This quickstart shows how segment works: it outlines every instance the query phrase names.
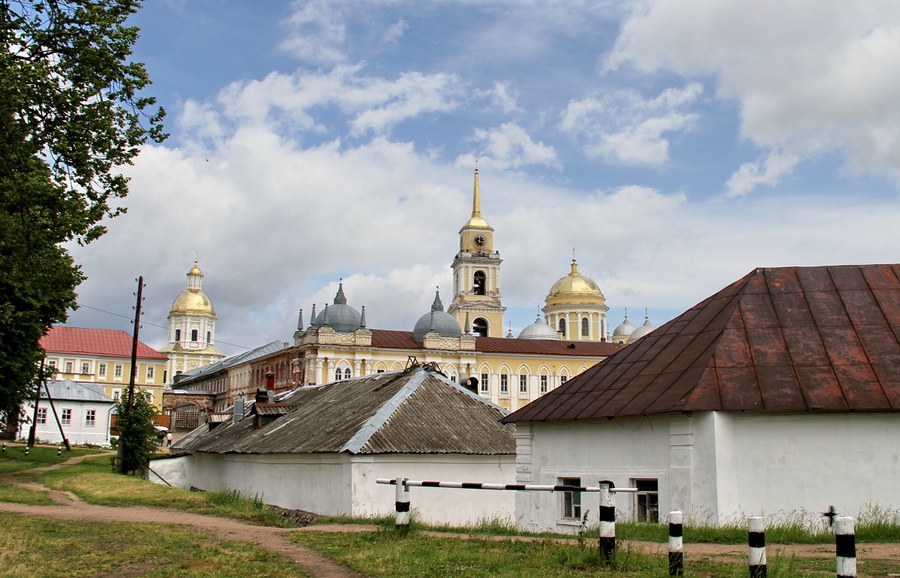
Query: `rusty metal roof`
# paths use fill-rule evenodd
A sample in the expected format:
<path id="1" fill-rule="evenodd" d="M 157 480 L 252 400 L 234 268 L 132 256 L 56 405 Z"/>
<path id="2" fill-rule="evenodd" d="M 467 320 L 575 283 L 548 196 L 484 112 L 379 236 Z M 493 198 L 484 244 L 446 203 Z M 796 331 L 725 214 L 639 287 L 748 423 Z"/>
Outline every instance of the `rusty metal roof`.
<path id="1" fill-rule="evenodd" d="M 885 411 L 900 409 L 900 265 L 860 265 L 850 266 L 758 268 L 626 348 L 525 407 L 504 418 L 505 422 L 596 419 L 677 411 Z"/>
<path id="2" fill-rule="evenodd" d="M 535 355 L 576 356 L 606 357 L 622 349 L 622 344 L 609 342 L 536 340 L 509 338 L 483 337 L 476 337 L 476 351 L 484 353 Z M 424 350 L 423 344 L 413 341 L 413 332 L 394 330 L 371 329 L 373 347 L 385 349 L 413 349 Z"/>
<path id="3" fill-rule="evenodd" d="M 221 424 L 205 432 L 193 433 L 176 444 L 176 449 L 186 452 L 235 453 L 346 453 L 357 454 L 405 453 L 433 454 L 444 453 L 490 455 L 515 454 L 513 427 L 498 423 L 505 411 L 427 368 L 414 367 L 400 372 L 384 373 L 317 386 L 304 386 L 277 397 L 278 404 L 260 404 L 261 412 L 269 414 L 276 406 L 284 411 L 284 415 L 257 428 L 252 417 L 244 418 L 237 423 Z"/>

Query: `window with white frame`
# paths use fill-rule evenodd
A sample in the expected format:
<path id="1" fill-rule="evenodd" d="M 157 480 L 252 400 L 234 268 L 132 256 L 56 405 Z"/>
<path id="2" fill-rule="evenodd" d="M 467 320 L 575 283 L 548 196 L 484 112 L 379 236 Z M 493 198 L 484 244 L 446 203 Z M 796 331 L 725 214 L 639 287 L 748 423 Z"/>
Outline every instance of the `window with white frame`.
<path id="1" fill-rule="evenodd" d="M 90 374 L 90 363 L 88 362 L 82 362 L 81 365 L 81 375 L 86 375 Z"/>
<path id="2" fill-rule="evenodd" d="M 57 369 L 56 368 L 56 362 L 55 358 L 50 360 L 49 359 L 47 363 L 48 367 L 48 371 L 51 373 L 56 373 Z"/>
<path id="3" fill-rule="evenodd" d="M 114 390 L 113 395 L 113 399 L 116 403 L 117 402 L 120 400 L 121 390 Z"/>
<path id="4" fill-rule="evenodd" d="M 101 362 L 98 366 L 98 375 L 101 376 L 105 376 L 106 374 L 106 364 Z"/>
<path id="5" fill-rule="evenodd" d="M 658 479 L 634 479 L 632 482 L 633 487 L 638 488 L 635 494 L 635 508 L 636 520 L 639 522 L 645 522 L 658 523 L 659 519 L 658 508 Z"/>
<path id="6" fill-rule="evenodd" d="M 500 376 L 500 395 L 508 395 L 508 374 L 502 373 Z"/>
<path id="7" fill-rule="evenodd" d="M 68 408 L 61 409 L 61 425 L 71 425 L 72 410 Z"/>
<path id="8" fill-rule="evenodd" d="M 122 364 L 115 364 L 114 371 L 114 377 L 119 378 L 121 378 L 123 373 L 123 368 Z"/>
<path id="9" fill-rule="evenodd" d="M 480 389 L 481 393 L 489 393 L 489 374 L 485 373 L 482 373 L 480 379 Z"/>
<path id="10" fill-rule="evenodd" d="M 519 393 L 527 396 L 528 392 L 528 376 L 525 374 L 520 374 L 519 379 Z"/>
<path id="11" fill-rule="evenodd" d="M 560 509 L 561 518 L 567 520 L 580 520 L 582 515 L 581 498 L 581 492 L 575 491 L 565 491 L 561 493 L 561 511 Z M 581 478 L 559 478 L 557 484 L 567 486 L 581 486 Z"/>
<path id="12" fill-rule="evenodd" d="M 541 375 L 540 378 L 540 393 L 543 394 L 547 393 L 548 389 L 548 376 L 546 375 Z"/>
<path id="13" fill-rule="evenodd" d="M 334 375 L 335 381 L 339 381 L 342 379 L 342 375 L 343 375 L 342 371 L 339 367 L 335 369 L 335 373 Z"/>
<path id="14" fill-rule="evenodd" d="M 153 365 L 147 367 L 146 374 L 146 380 L 149 381 L 153 381 L 155 376 L 155 369 Z"/>
<path id="15" fill-rule="evenodd" d="M 85 427 L 94 427 L 96 420 L 96 410 L 92 409 L 87 409 L 85 415 Z"/>
<path id="16" fill-rule="evenodd" d="M 581 319 L 581 335 L 585 337 L 589 337 L 589 321 L 586 317 Z"/>
<path id="17" fill-rule="evenodd" d="M 153 403 L 153 393 L 151 392 L 144 392 L 144 397 L 147 402 L 151 404 Z"/>
<path id="18" fill-rule="evenodd" d="M 37 424 L 47 424 L 47 409 L 43 407 L 39 407 L 37 413 Z"/>
<path id="19" fill-rule="evenodd" d="M 73 373 L 73 362 L 69 361 L 65 361 L 65 373 L 69 374 Z"/>
<path id="20" fill-rule="evenodd" d="M 568 377 L 569 376 L 563 375 L 561 376 L 560 377 L 560 385 L 567 383 Z"/>
<path id="21" fill-rule="evenodd" d="M 350 379 L 351 377 L 351 372 L 350 368 L 345 368 L 344 373 L 344 379 Z"/>

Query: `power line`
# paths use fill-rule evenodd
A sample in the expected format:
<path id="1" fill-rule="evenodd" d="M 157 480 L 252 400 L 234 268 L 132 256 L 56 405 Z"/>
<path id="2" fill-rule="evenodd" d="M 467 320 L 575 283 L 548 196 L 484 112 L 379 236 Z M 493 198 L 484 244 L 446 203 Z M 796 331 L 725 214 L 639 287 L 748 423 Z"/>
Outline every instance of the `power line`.
<path id="1" fill-rule="evenodd" d="M 84 304 L 78 303 L 79 307 L 89 309 L 110 315 L 126 319 L 133 323 L 131 317 Z M 231 343 L 220 340 L 217 340 L 218 343 L 235 347 L 245 350 L 249 350 L 250 348 L 245 346 Z M 168 330 L 168 326 L 161 325 L 146 321 L 142 319 L 141 324 L 156 327 L 162 329 Z"/>

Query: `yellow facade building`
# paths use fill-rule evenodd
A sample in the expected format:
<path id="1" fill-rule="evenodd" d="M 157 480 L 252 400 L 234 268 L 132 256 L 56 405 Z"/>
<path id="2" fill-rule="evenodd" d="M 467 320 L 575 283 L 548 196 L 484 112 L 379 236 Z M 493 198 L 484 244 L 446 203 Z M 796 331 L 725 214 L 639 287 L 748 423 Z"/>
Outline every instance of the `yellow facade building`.
<path id="1" fill-rule="evenodd" d="M 364 308 L 361 312 L 349 305 L 341 283 L 333 303 L 317 314 L 314 306 L 310 326 L 304 326 L 301 313 L 294 345 L 299 351 L 297 356 L 302 384 L 316 384 L 403 369 L 413 357 L 420 363 L 433 363 L 452 380 L 469 384 L 478 394 L 507 409 L 517 409 L 556 387 L 600 361 L 623 346 L 608 339 L 607 305 L 597 284 L 580 274 L 573 257 L 569 273 L 552 285 L 544 306 L 545 320 L 537 319 L 517 336 L 502 337 L 504 310 L 500 288 L 500 258 L 495 246 L 494 230 L 481 213 L 478 173 L 475 169 L 472 215 L 459 231 L 459 250 L 452 262 L 453 284 L 452 300 L 446 313 L 440 295 L 436 293 L 431 309 L 419 318 L 411 332 L 366 328 Z"/>
<path id="2" fill-rule="evenodd" d="M 127 394 L 132 368 L 131 360 L 133 337 L 124 331 L 118 330 L 81 328 L 64 326 L 55 326 L 39 341 L 45 352 L 44 367 L 48 378 L 57 380 L 66 379 L 78 382 L 102 384 L 105 396 L 117 401 Z M 168 357 L 139 341 L 137 345 L 135 382 L 136 390 L 161 412 L 162 406 L 162 393 L 166 386 L 165 373 Z"/>

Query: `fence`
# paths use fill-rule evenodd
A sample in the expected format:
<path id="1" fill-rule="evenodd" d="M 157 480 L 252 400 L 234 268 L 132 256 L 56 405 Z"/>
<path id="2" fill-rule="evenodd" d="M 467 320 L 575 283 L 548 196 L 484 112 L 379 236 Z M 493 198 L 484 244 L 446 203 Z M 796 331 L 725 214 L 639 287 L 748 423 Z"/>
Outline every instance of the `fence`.
<path id="1" fill-rule="evenodd" d="M 403 532 L 409 528 L 411 508 L 410 487 L 446 488 L 497 491 L 596 492 L 600 493 L 599 538 L 599 550 L 602 559 L 609 561 L 615 550 L 615 507 L 614 494 L 621 492 L 637 492 L 637 488 L 615 488 L 609 483 L 601 482 L 597 487 L 587 486 L 519 484 L 503 484 L 479 482 L 426 481 L 401 478 L 377 478 L 375 483 L 395 485 L 395 527 Z M 856 557 L 854 523 L 853 517 L 836 517 L 834 523 L 835 529 L 837 578 L 856 578 Z M 766 578 L 767 572 L 764 518 L 751 516 L 748 520 L 749 578 Z M 683 512 L 673 511 L 668 514 L 669 530 L 669 557 L 668 562 L 669 576 L 683 576 Z M 834 517 L 833 513 L 822 516 Z"/>

